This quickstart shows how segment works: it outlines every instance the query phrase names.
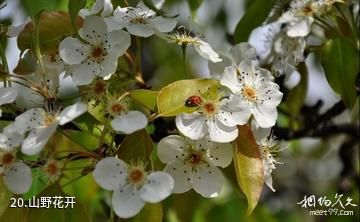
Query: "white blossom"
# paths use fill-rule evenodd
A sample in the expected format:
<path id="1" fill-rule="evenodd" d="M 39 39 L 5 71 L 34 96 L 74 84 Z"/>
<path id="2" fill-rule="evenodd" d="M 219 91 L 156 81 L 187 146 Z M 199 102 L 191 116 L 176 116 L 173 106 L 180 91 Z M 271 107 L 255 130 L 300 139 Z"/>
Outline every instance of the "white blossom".
<path id="1" fill-rule="evenodd" d="M 121 218 L 130 218 L 137 214 L 144 206 L 145 202 L 154 203 L 160 202 L 169 196 L 172 192 L 174 185 L 174 179 L 167 173 L 159 171 L 149 173 L 145 171 L 144 166 L 140 164 L 132 165 L 128 165 L 122 160 L 112 157 L 108 157 L 103 159 L 96 164 L 93 176 L 96 182 L 103 188 L 107 190 L 114 191 L 112 197 L 112 206 L 116 214 Z"/>
<path id="2" fill-rule="evenodd" d="M 287 24 L 287 35 L 291 37 L 305 37 L 310 33 L 312 24 L 314 21 L 314 17 L 319 11 L 319 6 L 317 2 L 312 0 L 295 0 L 291 1 L 289 10 L 282 14 L 278 21 L 278 22 Z"/>
<path id="3" fill-rule="evenodd" d="M 211 141 L 207 138 L 195 141 L 193 141 L 177 135 L 172 135 L 162 139 L 158 145 L 157 152 L 160 160 L 167 165 L 164 170 L 173 176 L 175 182 L 174 193 L 183 193 L 193 188 L 198 193 L 205 197 L 216 197 L 220 192 L 224 183 L 224 178 L 218 167 L 226 168 L 231 163 L 233 155 L 232 146 L 230 143 L 216 143 Z"/>
<path id="4" fill-rule="evenodd" d="M 215 63 L 210 62 L 208 63 L 208 67 L 210 71 L 210 73 L 213 78 L 220 79 L 220 78 L 226 67 L 230 66 L 234 66 L 237 67 L 243 60 L 248 59 L 252 59 L 257 62 L 257 57 L 256 50 L 251 44 L 246 42 L 242 42 L 234 46 L 230 49 L 229 55 L 224 55 L 221 62 Z"/>
<path id="5" fill-rule="evenodd" d="M 276 74 L 291 74 L 295 70 L 299 62 L 304 61 L 304 52 L 306 45 L 306 40 L 302 37 L 291 37 L 287 36 L 285 32 L 280 32 L 274 40 L 273 53 L 273 63 L 272 68 Z"/>
<path id="6" fill-rule="evenodd" d="M 112 21 L 108 21 L 108 26 L 110 30 L 118 30 L 124 28 L 131 34 L 137 36 L 144 37 L 148 37 L 152 35 L 156 32 L 160 32 L 163 33 L 172 31 L 176 25 L 176 20 L 171 18 L 166 18 L 161 16 L 157 16 L 155 11 L 149 9 L 142 1 L 135 7 L 127 7 L 121 8 L 120 6 L 115 9 L 114 14 Z"/>
<path id="7" fill-rule="evenodd" d="M 118 62 L 118 57 L 125 53 L 131 42 L 130 35 L 124 31 L 120 30 L 112 32 L 107 32 L 107 27 L 103 19 L 103 18 L 95 16 L 87 16 L 85 19 L 83 28 L 79 30 L 79 35 L 87 42 L 84 42 L 76 38 L 70 37 L 65 38 L 59 45 L 59 51 L 61 59 L 69 66 L 68 70 L 71 74 L 74 82 L 78 85 L 85 85 L 91 83 L 95 76 L 99 76 L 105 78 L 109 78 L 116 70 Z"/>
<path id="8" fill-rule="evenodd" d="M 223 75 L 220 80 L 221 84 L 229 88 L 233 94 L 229 98 L 240 102 L 236 106 L 241 107 L 242 111 L 241 114 L 243 119 L 248 120 L 252 114 L 259 126 L 266 128 L 275 125 L 277 117 L 277 107 L 281 101 L 283 95 L 279 90 L 279 86 L 273 82 L 273 78 L 270 72 L 266 69 L 258 68 L 252 59 L 246 59 L 240 63 L 238 68 L 231 66 L 226 68 Z"/>
<path id="9" fill-rule="evenodd" d="M 21 114 L 16 118 L 11 131 L 16 131 L 23 134 L 29 131 L 29 133 L 22 143 L 21 151 L 25 154 L 30 155 L 34 155 L 39 153 L 44 147 L 50 138 L 56 130 L 58 125 L 63 125 L 71 121 L 81 115 L 87 111 L 87 105 L 80 102 L 69 106 L 62 110 L 62 111 L 54 106 L 54 104 L 48 104 L 45 110 L 41 108 L 33 108 Z"/>
<path id="10" fill-rule="evenodd" d="M 201 104 L 199 104 L 197 110 L 192 113 L 184 113 L 176 116 L 176 125 L 180 132 L 186 136 L 194 140 L 198 140 L 208 135 L 211 141 L 223 143 L 230 142 L 236 139 L 238 132 L 237 125 L 242 125 L 246 123 L 248 119 L 246 112 L 249 112 L 246 106 L 243 106 L 240 98 L 236 97 L 232 97 L 230 98 L 201 99 Z"/>
<path id="11" fill-rule="evenodd" d="M 19 194 L 26 193 L 30 189 L 32 182 L 32 176 L 30 167 L 24 163 L 16 160 L 16 149 L 21 143 L 23 137 L 21 134 L 13 133 L 10 136 L 3 133 L 0 136 L 0 177 L 4 177 L 3 178 L 4 183 L 9 190 L 14 193 Z"/>

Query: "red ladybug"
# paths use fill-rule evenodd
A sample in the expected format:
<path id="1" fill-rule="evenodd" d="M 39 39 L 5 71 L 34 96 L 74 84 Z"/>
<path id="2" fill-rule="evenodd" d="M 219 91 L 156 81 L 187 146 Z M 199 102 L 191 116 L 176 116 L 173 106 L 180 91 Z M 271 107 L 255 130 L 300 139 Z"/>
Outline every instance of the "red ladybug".
<path id="1" fill-rule="evenodd" d="M 195 96 L 190 96 L 185 102 L 185 106 L 190 107 L 195 107 L 201 105 L 202 101 L 202 98 L 199 96 L 193 95 Z"/>

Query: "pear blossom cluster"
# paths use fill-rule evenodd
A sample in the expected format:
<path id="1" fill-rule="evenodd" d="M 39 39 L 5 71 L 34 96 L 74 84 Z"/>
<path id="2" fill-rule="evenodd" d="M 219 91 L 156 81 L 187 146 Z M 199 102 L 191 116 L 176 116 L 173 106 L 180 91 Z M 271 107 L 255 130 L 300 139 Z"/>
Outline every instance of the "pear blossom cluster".
<path id="1" fill-rule="evenodd" d="M 264 168 L 265 183 L 274 191 L 271 174 L 280 163 L 273 154 L 279 150 L 280 144 L 269 132 L 276 125 L 278 117 L 277 108 L 284 97 L 279 85 L 275 82 L 277 75 L 295 70 L 298 63 L 304 60 L 304 52 L 306 45 L 306 38 L 311 32 L 311 27 L 318 15 L 327 13 L 335 2 L 296 0 L 290 4 L 290 9 L 281 16 L 278 22 L 285 25 L 276 34 L 273 40 L 272 53 L 266 60 L 272 64 L 271 71 L 267 69 L 255 46 L 245 41 L 232 47 L 227 55 L 220 55 L 202 36 L 178 24 L 176 18 L 160 15 L 157 11 L 163 7 L 165 1 L 153 1 L 153 9 L 143 2 L 139 2 L 136 6 L 114 7 L 110 0 L 97 0 L 90 9 L 80 9 L 79 16 L 83 22 L 76 34 L 65 36 L 53 52 L 45 53 L 37 58 L 34 70 L 24 76 L 9 72 L 9 76 L 0 89 L 0 118 L 2 113 L 13 118 L 11 122 L 3 128 L 0 134 L 0 176 L 9 190 L 17 194 L 24 194 L 30 190 L 32 183 L 32 170 L 40 165 L 48 181 L 55 182 L 61 180 L 66 163 L 61 161 L 48 146 L 54 135 L 65 132 L 66 128 L 82 130 L 79 120 L 90 115 L 101 125 L 94 130 L 101 131 L 100 143 L 95 152 L 91 152 L 92 163 L 88 168 L 97 184 L 103 189 L 111 192 L 111 208 L 119 218 L 130 218 L 138 214 L 147 203 L 158 203 L 166 199 L 173 193 L 184 193 L 192 189 L 201 196 L 207 198 L 219 197 L 227 181 L 221 170 L 232 164 L 234 145 L 239 135 L 239 126 L 254 125 L 253 130 Z M 155 154 L 164 166 L 162 169 L 156 168 L 145 159 L 140 159 L 136 156 L 129 160 L 122 157 L 119 153 L 120 142 L 116 141 L 141 130 L 149 130 L 148 126 L 160 115 L 134 99 L 130 91 L 137 87 L 134 81 L 144 88 L 148 87 L 139 75 L 138 65 L 133 52 L 134 44 L 138 51 L 142 47 L 136 42 L 152 36 L 184 48 L 191 46 L 203 59 L 207 60 L 211 78 L 218 83 L 217 89 L 211 93 L 198 91 L 184 100 L 182 108 L 191 108 L 191 112 L 178 113 L 174 118 L 176 128 L 157 143 Z M 76 90 L 77 98 L 65 98 L 61 95 L 63 82 L 69 79 Z M 124 72 L 119 64 L 125 61 L 134 67 Z M 134 71 L 128 84 L 120 74 Z M 18 106 L 20 95 L 27 95 L 27 104 Z M 17 156 L 29 156 L 39 161 L 23 160 Z M 263 130 L 268 132 L 266 136 L 258 137 L 257 132 Z M 111 141 L 107 141 L 107 136 L 112 137 Z M 32 53 L 30 49 L 25 53 Z"/>
<path id="2" fill-rule="evenodd" d="M 307 47 L 315 46 L 320 43 L 314 43 L 313 38 L 317 38 L 319 27 L 325 31 L 331 27 L 331 23 L 326 20 L 328 15 L 334 12 L 336 4 L 349 4 L 349 2 L 341 0 L 292 0 L 289 5 L 289 8 L 276 20 L 255 29 L 250 37 L 250 43 L 259 43 L 256 48 L 262 52 L 260 63 L 270 64 L 272 68 L 272 72 L 276 75 L 286 75 L 286 78 L 296 70 L 299 63 L 305 61 L 306 57 L 306 51 Z"/>

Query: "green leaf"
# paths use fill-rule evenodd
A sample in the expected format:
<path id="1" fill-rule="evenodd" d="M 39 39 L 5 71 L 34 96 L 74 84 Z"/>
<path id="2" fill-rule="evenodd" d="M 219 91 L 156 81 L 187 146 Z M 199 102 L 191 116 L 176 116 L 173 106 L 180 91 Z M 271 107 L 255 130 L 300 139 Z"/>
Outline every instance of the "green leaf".
<path id="1" fill-rule="evenodd" d="M 73 121 L 74 124 L 79 128 L 85 132 L 86 132 L 94 136 L 99 138 L 101 137 L 104 126 L 94 117 L 89 113 L 87 112 L 82 115 L 74 120 Z M 107 134 L 104 139 L 105 139 L 105 143 L 110 144 L 112 139 L 110 134 Z"/>
<path id="2" fill-rule="evenodd" d="M 183 80 L 177 81 L 161 89 L 158 94 L 157 100 L 157 104 L 159 116 L 169 117 L 170 116 L 174 116 L 186 112 L 192 112 L 197 108 L 189 107 L 185 107 L 185 102 L 190 96 L 211 93 L 218 89 L 219 85 L 219 81 L 215 80 L 199 79 L 194 79 L 190 80 Z"/>
<path id="3" fill-rule="evenodd" d="M 192 16 L 194 17 L 198 8 L 200 7 L 203 1 L 204 0 L 190 0 L 186 1 L 188 2 Z"/>
<path id="4" fill-rule="evenodd" d="M 143 89 L 138 89 L 130 91 L 130 94 L 133 99 L 142 104 L 149 109 L 153 111 L 157 110 L 156 109 L 156 106 L 158 91 L 154 91 Z"/>
<path id="5" fill-rule="evenodd" d="M 245 195 L 247 199 L 248 205 L 247 213 L 250 215 L 255 208 L 258 202 L 263 188 L 264 180 L 264 170 L 260 153 L 259 149 L 251 130 L 248 125 L 239 126 L 239 135 L 236 140 L 234 152 L 234 164 L 238 183 L 241 189 Z"/>
<path id="6" fill-rule="evenodd" d="M 240 20 L 236 27 L 234 35 L 234 42 L 237 43 L 243 42 L 247 41 L 253 29 L 261 25 L 265 20 L 268 16 L 276 1 L 277 0 L 255 0 L 249 7 L 245 12 L 243 16 Z"/>
<path id="7" fill-rule="evenodd" d="M 135 216 L 132 220 L 132 222 L 162 222 L 163 214 L 162 204 L 160 203 L 150 204 L 152 203 L 147 203 L 144 207 L 140 212 L 139 214 Z"/>
<path id="8" fill-rule="evenodd" d="M 2 179 L 0 179 L 0 215 L 7 209 L 11 196 L 12 198 L 12 193 L 8 191 L 8 190 L 5 186 Z"/>
<path id="9" fill-rule="evenodd" d="M 10 208 L 10 205 L 4 205 L 6 206 L 5 210 L 0 217 L 0 221 L 12 222 L 27 221 L 23 219 L 26 218 L 26 214 L 28 210 L 28 209 L 23 207 L 21 208 Z M 13 197 L 17 198 L 20 196 L 15 196 Z"/>
<path id="10" fill-rule="evenodd" d="M 359 52 L 348 40 L 344 39 L 333 39 L 328 41 L 322 50 L 321 55 L 322 64 L 324 69 L 327 80 L 334 91 L 339 94 L 346 105 L 350 108 L 352 108 L 355 102 L 356 96 L 355 80 L 359 72 Z"/>
<path id="11" fill-rule="evenodd" d="M 126 136 L 122 143 L 121 144 L 117 154 L 119 158 L 124 160 L 129 163 L 133 161 L 138 161 L 138 160 L 150 163 L 150 157 L 154 146 L 153 142 L 151 138 L 145 129 L 143 129 Z"/>
<path id="12" fill-rule="evenodd" d="M 289 93 L 287 97 L 286 103 L 288 106 L 288 110 L 291 116 L 294 118 L 299 114 L 299 112 L 303 105 L 306 97 L 306 94 L 308 86 L 308 71 L 305 62 L 300 62 L 297 68 L 301 76 L 301 79 L 298 85 L 292 89 Z"/>
<path id="13" fill-rule="evenodd" d="M 68 10 L 70 14 L 71 23 L 73 28 L 74 31 L 75 29 L 75 33 L 78 29 L 78 27 L 77 20 L 78 14 L 81 9 L 85 8 L 87 1 L 88 0 L 69 0 L 68 6 Z"/>
<path id="14" fill-rule="evenodd" d="M 72 130 L 65 130 L 61 132 L 74 142 L 82 147 L 87 149 L 89 150 L 93 150 L 97 149 L 100 141 L 99 137 L 94 136 L 94 135 L 87 132 Z"/>
<path id="15" fill-rule="evenodd" d="M 39 28 L 39 46 L 42 53 L 49 54 L 55 54 L 58 50 L 58 46 L 62 39 L 66 37 L 74 34 L 71 23 L 70 18 L 68 13 L 63 11 L 53 11 L 49 12 L 43 11 L 40 16 L 38 24 Z M 21 51 L 28 49 L 34 50 L 33 40 L 34 32 L 34 26 L 32 22 L 29 22 L 20 33 L 17 42 L 18 46 Z M 77 17 L 77 22 L 78 26 L 82 26 L 84 20 L 80 17 Z"/>

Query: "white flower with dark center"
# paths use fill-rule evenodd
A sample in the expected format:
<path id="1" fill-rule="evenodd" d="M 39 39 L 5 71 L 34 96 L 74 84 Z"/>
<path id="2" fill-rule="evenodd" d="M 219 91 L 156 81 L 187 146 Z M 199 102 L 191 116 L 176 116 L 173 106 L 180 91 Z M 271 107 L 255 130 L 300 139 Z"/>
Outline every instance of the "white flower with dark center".
<path id="1" fill-rule="evenodd" d="M 0 88 L 0 106 L 14 102 L 18 94 L 18 90 L 16 88 L 12 87 L 3 87 L 5 88 Z M 2 115 L 2 111 L 0 108 L 0 118 Z"/>
<path id="2" fill-rule="evenodd" d="M 110 30 L 118 30 L 124 28 L 131 34 L 137 36 L 144 37 L 148 37 L 152 35 L 156 32 L 160 32 L 162 33 L 171 31 L 175 28 L 176 24 L 176 20 L 171 18 L 167 18 L 160 16 L 156 16 L 156 12 L 150 9 L 141 1 L 136 7 L 124 7 L 126 8 L 117 7 L 114 12 L 114 15 L 111 21 L 108 22 Z M 163 5 L 161 3 L 159 8 Z"/>
<path id="3" fill-rule="evenodd" d="M 299 62 L 304 61 L 304 52 L 306 45 L 306 40 L 302 37 L 291 37 L 287 36 L 285 32 L 280 32 L 274 40 L 273 50 L 274 56 L 272 69 L 279 75 L 284 74 L 288 74 L 292 73 L 292 71 L 296 70 L 296 66 L 297 66 Z"/>
<path id="4" fill-rule="evenodd" d="M 226 67 L 230 66 L 234 65 L 233 66 L 237 67 L 243 60 L 248 59 L 252 59 L 257 62 L 257 54 L 256 50 L 251 44 L 246 42 L 242 42 L 232 47 L 229 53 L 229 55 L 224 55 L 221 62 L 215 63 L 209 62 L 208 65 L 210 72 L 210 74 L 215 78 L 219 80 Z"/>
<path id="5" fill-rule="evenodd" d="M 219 56 L 212 48 L 209 43 L 205 42 L 199 34 L 195 34 L 194 32 L 187 30 L 182 26 L 179 26 L 177 29 L 170 33 L 161 35 L 159 36 L 165 38 L 168 42 L 177 44 L 182 46 L 186 46 L 193 45 L 198 54 L 207 60 L 212 61 L 210 62 L 217 63 L 222 61 L 222 60 Z"/>
<path id="6" fill-rule="evenodd" d="M 233 94 L 230 97 L 230 99 L 235 99 L 240 102 L 236 105 L 242 108 L 242 119 L 248 120 L 252 113 L 258 125 L 264 128 L 267 128 L 275 125 L 277 117 L 277 107 L 281 101 L 283 95 L 279 90 L 279 86 L 272 81 L 273 77 L 269 71 L 261 68 L 257 68 L 256 64 L 251 60 L 248 59 L 241 62 L 238 68 L 232 67 L 227 67 L 225 70 L 223 75 L 220 80 L 221 84 L 229 88 Z"/>
<path id="7" fill-rule="evenodd" d="M 290 3 L 290 9 L 286 12 L 279 18 L 278 22 L 287 24 L 287 35 L 291 37 L 305 37 L 310 33 L 312 24 L 314 21 L 314 16 L 319 13 L 319 6 L 316 1 L 310 0 L 295 0 Z"/>
<path id="8" fill-rule="evenodd" d="M 174 193 L 183 193 L 193 188 L 198 193 L 205 197 L 216 197 L 220 192 L 224 183 L 224 178 L 218 167 L 226 168 L 231 163 L 233 155 L 232 145 L 229 143 L 218 143 L 212 142 L 207 138 L 197 141 L 193 141 L 177 135 L 171 135 L 161 140 L 158 145 L 157 152 L 160 160 L 168 165 L 163 169 L 173 177 L 175 182 Z"/>
<path id="9" fill-rule="evenodd" d="M 23 137 L 19 134 L 14 133 L 10 136 L 4 134 L 0 134 L 0 177 L 3 177 L 4 183 L 11 192 L 18 194 L 26 193 L 30 189 L 32 182 L 31 168 L 22 162 L 16 160 L 16 152 L 15 148 L 20 145 L 19 141 L 21 141 Z"/>
<path id="10" fill-rule="evenodd" d="M 103 18 L 95 16 L 87 16 L 85 19 L 83 28 L 79 30 L 79 35 L 87 42 L 84 42 L 76 38 L 70 37 L 65 38 L 59 45 L 59 51 L 61 59 L 67 64 L 70 65 L 68 69 L 72 76 L 74 82 L 78 85 L 85 85 L 91 83 L 93 79 L 97 76 L 108 78 L 116 71 L 117 65 L 118 57 L 125 53 L 131 42 L 130 35 L 124 31 L 118 30 L 120 31 L 108 32 L 107 27 L 103 19 Z"/>
<path id="11" fill-rule="evenodd" d="M 121 218 L 129 218 L 135 216 L 144 206 L 145 202 L 153 203 L 157 203 L 168 197 L 172 192 L 174 185 L 174 179 L 167 173 L 159 171 L 149 173 L 145 171 L 144 166 L 140 164 L 128 166 L 124 161 L 113 157 L 107 157 L 96 164 L 93 176 L 96 182 L 103 188 L 114 192 L 112 196 L 112 207 L 117 215 Z"/>
<path id="12" fill-rule="evenodd" d="M 114 130 L 121 133 L 130 134 L 146 127 L 148 123 L 148 120 L 144 113 L 134 110 L 129 110 L 128 108 L 128 104 L 121 100 L 120 101 L 115 99 L 109 99 L 107 103 L 106 110 L 106 112 L 112 116 L 113 120 L 111 121 L 111 125 Z"/>
<path id="13" fill-rule="evenodd" d="M 246 123 L 248 119 L 246 112 L 249 112 L 246 106 L 242 106 L 241 99 L 242 98 L 234 97 L 229 98 L 201 99 L 196 111 L 192 113 L 184 113 L 176 116 L 176 125 L 180 132 L 186 136 L 194 140 L 198 140 L 208 135 L 211 141 L 223 143 L 230 142 L 236 139 L 238 132 L 237 125 L 242 125 Z"/>
<path id="14" fill-rule="evenodd" d="M 34 155 L 39 153 L 44 147 L 50 138 L 55 132 L 58 125 L 63 125 L 71 121 L 81 115 L 87 111 L 87 105 L 80 102 L 69 106 L 62 110 L 58 109 L 52 102 L 49 102 L 45 110 L 41 108 L 34 108 L 27 111 L 16 117 L 14 124 L 13 130 L 23 134 L 29 130 L 29 133 L 22 143 L 22 153 L 29 155 Z"/>

